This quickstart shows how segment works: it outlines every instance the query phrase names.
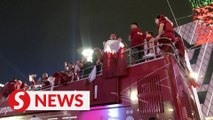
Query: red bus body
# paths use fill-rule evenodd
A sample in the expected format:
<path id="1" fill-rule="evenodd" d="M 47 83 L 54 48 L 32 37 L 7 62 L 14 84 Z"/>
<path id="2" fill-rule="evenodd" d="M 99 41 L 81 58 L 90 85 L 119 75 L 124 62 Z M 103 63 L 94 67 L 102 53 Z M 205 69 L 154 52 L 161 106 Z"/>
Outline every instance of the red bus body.
<path id="1" fill-rule="evenodd" d="M 173 55 L 165 55 L 165 56 L 157 58 L 133 65 L 128 68 L 128 74 L 129 75 L 117 78 L 105 79 L 102 75 L 98 75 L 94 81 L 90 83 L 88 81 L 86 78 L 78 81 L 68 83 L 66 86 L 62 85 L 56 86 L 53 90 L 65 90 L 69 92 L 71 90 L 89 90 L 91 95 L 91 110 L 87 111 L 27 111 L 23 113 L 17 113 L 13 111 L 9 110 L 8 106 L 7 101 L 1 102 L 0 107 L 0 118 L 8 118 L 24 119 L 28 120 L 34 115 L 43 119 L 47 119 L 54 118 L 58 120 L 64 120 L 68 119 L 73 120 L 200 120 L 193 93 L 189 85 L 189 81 L 185 74 L 178 63 L 176 59 Z"/>

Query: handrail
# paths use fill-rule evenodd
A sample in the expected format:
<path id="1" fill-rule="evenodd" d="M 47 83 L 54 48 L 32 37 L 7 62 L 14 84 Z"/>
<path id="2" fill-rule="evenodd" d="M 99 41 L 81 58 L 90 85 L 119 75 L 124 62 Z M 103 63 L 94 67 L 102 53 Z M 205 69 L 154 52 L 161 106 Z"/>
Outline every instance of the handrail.
<path id="1" fill-rule="evenodd" d="M 164 55 L 162 56 L 166 55 L 170 55 L 174 57 L 178 64 L 181 69 L 188 79 L 189 77 L 189 75 L 185 72 L 183 71 L 186 71 L 186 66 L 184 64 L 186 63 L 182 62 L 182 61 L 178 54 L 174 45 L 172 44 L 164 43 L 162 44 L 161 44 L 155 47 L 157 47 L 163 45 L 167 45 L 171 47 L 174 52 L 174 53 L 167 52 L 165 53 L 159 53 L 159 55 Z M 46 88 L 41 90 L 49 90 L 51 86 L 50 84 L 48 88 L 48 86 L 44 87 Z M 84 78 L 77 80 L 80 81 L 78 80 L 83 80 L 88 78 L 88 75 L 84 75 L 87 77 L 82 77 Z M 67 83 L 77 82 L 78 81 L 71 81 Z M 90 66 L 92 67 L 86 67 L 88 68 L 92 68 L 95 66 Z M 55 85 L 57 86 L 53 86 L 56 87 L 61 85 Z M 132 64 L 128 65 L 131 66 L 132 66 Z M 102 69 L 99 71 L 102 72 Z M 102 73 L 97 74 L 99 75 Z M 142 61 L 141 63 L 143 63 Z M 180 64 L 181 63 L 183 64 Z"/>
<path id="2" fill-rule="evenodd" d="M 153 41 L 145 42 L 133 47 L 125 49 L 125 52 L 130 59 L 130 63 L 129 61 L 130 64 L 127 66 L 131 66 L 133 61 L 134 62 L 136 62 L 131 59 L 131 55 L 139 52 L 144 52 L 147 50 L 149 50 L 154 48 L 155 49 L 163 45 L 170 46 L 172 50 L 174 55 L 175 55 L 175 57 L 177 60 L 178 61 L 181 63 L 180 66 L 181 67 L 185 64 L 181 58 L 180 56 L 179 58 L 178 52 L 176 48 L 173 44 L 174 44 L 169 38 L 165 37 L 162 37 L 158 39 L 154 39 Z M 157 42 L 162 39 L 167 39 L 168 41 L 169 42 L 170 40 L 170 43 L 164 43 L 159 44 L 155 45 L 150 48 L 151 47 L 147 47 L 147 49 L 145 50 L 146 49 L 142 49 L 141 51 L 139 51 L 132 53 L 131 50 L 132 49 L 139 46 L 149 44 L 147 43 Z M 169 53 L 162 53 L 154 54 L 156 55 L 152 57 L 155 58 L 158 56 L 164 55 L 166 54 L 170 54 L 171 56 L 171 53 L 167 52 Z M 98 65 L 93 65 L 88 67 L 84 69 L 81 70 L 84 71 L 90 69 L 91 69 L 95 66 L 100 66 Z M 84 75 L 82 75 L 83 77 L 81 78 L 86 78 L 90 75 L 88 74 L 81 73 Z M 99 74 L 101 74 L 102 70 L 102 65 L 101 63 L 101 67 L 100 71 L 96 71 L 101 73 Z M 143 59 L 139 59 L 142 60 L 146 60 L 151 58 L 141 58 Z"/>
<path id="3" fill-rule="evenodd" d="M 152 57 L 155 58 L 158 56 L 167 55 L 173 55 L 176 59 L 178 63 L 179 61 L 179 67 L 180 65 L 181 69 L 185 71 L 186 69 L 185 70 L 186 66 L 183 64 L 185 64 L 181 58 L 179 56 L 177 52 L 177 50 L 175 46 L 174 47 L 173 42 L 169 43 L 162 43 L 154 46 L 154 49 L 155 49 L 163 45 L 170 46 L 172 50 L 174 53 L 172 54 L 168 52 L 155 54 L 156 55 Z M 128 66 L 132 66 L 133 65 L 132 62 L 136 62 L 132 60 L 131 57 L 132 54 L 131 49 L 132 49 L 139 46 L 147 44 L 153 42 L 157 42 L 162 39 L 168 39 L 166 40 L 171 41 L 170 39 L 165 37 L 160 37 L 162 38 L 156 39 L 153 41 L 151 41 L 139 44 L 139 45 L 126 49 L 125 48 L 125 52 L 130 59 L 130 61 L 128 65 Z M 80 75 L 81 79 L 77 80 L 78 81 L 83 79 L 87 79 L 90 73 L 86 74 L 82 73 L 81 77 Z M 96 66 L 96 67 L 100 65 L 91 65 L 93 66 L 90 66 L 86 68 L 81 70 L 81 71 L 85 71 L 89 69 L 93 70 L 91 69 L 95 66 Z M 96 71 L 99 73 L 98 75 L 102 74 L 102 63 L 101 65 L 100 63 L 101 67 L 100 71 Z M 143 59 L 139 59 L 138 61 L 151 59 L 149 58 L 141 58 Z M 133 54 L 140 52 L 144 52 L 145 51 L 143 48 L 141 51 L 134 52 Z M 145 50 L 147 50 L 152 49 L 153 49 L 153 48 L 149 48 L 149 47 Z M 45 88 L 49 88 L 47 85 Z M 72 82 L 76 82 L 74 81 L 69 81 Z M 144 62 L 139 62 L 142 63 Z"/>
<path id="4" fill-rule="evenodd" d="M 184 62 L 178 54 L 178 52 L 176 48 L 173 44 L 173 43 L 170 39 L 165 37 L 160 37 L 162 38 L 152 40 L 152 41 L 142 43 L 136 46 L 129 48 L 125 49 L 125 53 L 128 59 L 129 56 L 129 62 L 127 62 L 128 66 L 130 66 L 134 65 L 133 62 L 137 62 L 132 59 L 132 54 L 135 54 L 139 52 L 146 52 L 144 51 L 152 49 L 156 49 L 160 46 L 164 45 L 169 46 L 172 50 L 172 54 L 171 52 L 159 53 L 156 54 L 152 57 L 151 58 L 155 58 L 159 56 L 168 55 L 173 55 L 177 61 L 177 64 L 178 62 L 180 68 L 184 71 L 185 71 L 187 67 L 186 67 Z M 147 49 L 142 49 L 141 51 L 133 52 L 131 50 L 136 47 L 150 43 L 158 42 L 158 41 L 162 39 L 167 39 L 167 40 L 172 42 L 168 43 L 163 43 L 152 46 L 151 49 L 148 45 Z M 88 67 L 84 69 L 81 70 L 83 71 L 87 71 L 85 70 L 91 69 L 91 71 L 94 66 L 101 66 L 101 67 L 100 71 L 96 71 L 98 72 L 98 75 L 102 74 L 102 64 L 98 65 L 93 65 Z M 87 79 L 90 73 L 90 72 L 87 74 L 82 73 L 81 77 L 82 78 L 78 80 Z M 151 57 L 144 57 L 140 59 L 139 58 L 140 63 L 141 63 L 145 62 L 142 60 L 149 60 L 150 58 Z M 44 86 L 46 87 L 41 90 L 49 89 L 52 86 L 50 85 L 48 86 Z M 70 80 L 69 83 L 72 82 L 76 82 Z M 54 87 L 58 86 L 59 85 L 55 85 Z"/>
<path id="5" fill-rule="evenodd" d="M 126 50 L 138 47 L 142 45 L 144 45 L 148 43 L 154 42 L 158 42 L 159 40 L 166 39 L 172 43 L 173 42 L 169 39 L 171 38 L 165 37 L 161 37 L 157 39 L 153 38 L 155 40 L 151 41 L 142 43 L 132 47 L 126 49 Z"/>

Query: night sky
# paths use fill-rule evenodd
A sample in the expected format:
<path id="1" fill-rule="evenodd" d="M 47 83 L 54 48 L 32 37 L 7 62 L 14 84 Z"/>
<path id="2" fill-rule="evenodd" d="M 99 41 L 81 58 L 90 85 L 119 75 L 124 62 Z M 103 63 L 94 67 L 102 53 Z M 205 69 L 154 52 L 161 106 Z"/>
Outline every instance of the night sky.
<path id="1" fill-rule="evenodd" d="M 19 77 L 23 82 L 27 80 L 29 74 L 34 73 L 38 74 L 38 78 L 43 72 L 47 72 L 50 75 L 55 72 L 63 69 L 63 62 L 65 61 L 74 62 L 81 57 L 81 49 L 89 47 L 98 47 L 102 48 L 102 42 L 108 39 L 110 32 L 115 32 L 120 37 L 127 41 L 129 30 L 129 24 L 133 22 L 138 22 L 140 26 L 144 31 L 149 30 L 156 32 L 156 27 L 154 23 L 154 17 L 159 14 L 163 13 L 167 16 L 174 22 L 166 0 L 86 0 L 0 0 L 0 83 L 4 83 L 10 80 L 14 77 Z M 192 14 L 192 9 L 188 0 L 169 0 L 174 11 L 176 18 L 187 16 Z M 190 22 L 192 18 L 181 19 L 177 21 L 179 25 Z"/>

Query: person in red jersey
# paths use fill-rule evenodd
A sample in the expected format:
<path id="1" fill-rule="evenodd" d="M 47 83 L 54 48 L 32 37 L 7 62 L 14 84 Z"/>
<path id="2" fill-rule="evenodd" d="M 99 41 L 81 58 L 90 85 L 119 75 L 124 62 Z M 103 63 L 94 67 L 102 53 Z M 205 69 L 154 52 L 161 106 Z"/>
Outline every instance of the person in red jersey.
<path id="1" fill-rule="evenodd" d="M 20 87 L 20 91 L 21 90 L 25 91 L 29 88 L 27 83 L 26 82 L 22 82 Z"/>
<path id="2" fill-rule="evenodd" d="M 158 15 L 157 17 L 156 15 L 155 22 L 158 28 L 158 34 L 156 38 L 165 37 L 169 38 L 170 40 L 174 41 L 175 37 L 174 31 L 173 24 L 168 18 L 163 15 Z"/>
<path id="3" fill-rule="evenodd" d="M 11 93 L 15 90 L 20 90 L 22 82 L 17 78 L 12 78 L 14 79 L 6 83 L 5 84 L 1 91 L 2 96 L 6 98 L 6 96 L 7 98 L 10 94 Z"/>
<path id="4" fill-rule="evenodd" d="M 131 50 L 132 54 L 131 52 L 133 59 L 133 61 L 137 63 L 141 61 L 144 54 L 143 48 L 144 48 L 143 42 L 144 44 L 145 35 L 140 28 L 139 29 L 138 23 L 132 23 L 130 26 L 131 31 L 129 37 L 130 42 L 131 40 L 131 45 L 132 49 Z"/>
<path id="5" fill-rule="evenodd" d="M 159 39 L 159 43 L 162 44 L 168 44 L 174 41 L 175 39 L 175 35 L 174 31 L 173 24 L 168 18 L 162 15 L 157 15 L 159 16 L 155 17 L 155 22 L 158 28 L 158 36 L 157 34 L 156 39 Z M 167 52 L 171 51 L 171 47 L 168 45 L 162 45 L 161 47 L 161 51 L 163 52 Z"/>

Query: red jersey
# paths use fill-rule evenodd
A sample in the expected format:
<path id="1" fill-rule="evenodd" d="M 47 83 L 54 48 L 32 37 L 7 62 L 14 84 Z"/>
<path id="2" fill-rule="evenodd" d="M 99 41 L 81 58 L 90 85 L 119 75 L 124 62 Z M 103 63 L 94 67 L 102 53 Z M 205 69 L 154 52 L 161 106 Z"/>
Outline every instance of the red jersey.
<path id="1" fill-rule="evenodd" d="M 171 23 L 164 18 L 160 18 L 159 21 L 158 29 L 160 24 L 164 24 L 164 26 L 163 30 L 164 30 L 162 35 L 160 36 L 163 37 L 167 37 L 172 39 L 173 41 L 175 38 L 174 29 Z"/>
<path id="2" fill-rule="evenodd" d="M 133 30 L 132 28 L 130 35 L 131 43 L 131 47 L 133 47 L 143 43 L 144 41 L 145 36 L 144 35 L 142 31 L 138 28 L 134 28 Z M 144 45 L 140 46 L 140 47 L 144 47 L 142 46 Z"/>

